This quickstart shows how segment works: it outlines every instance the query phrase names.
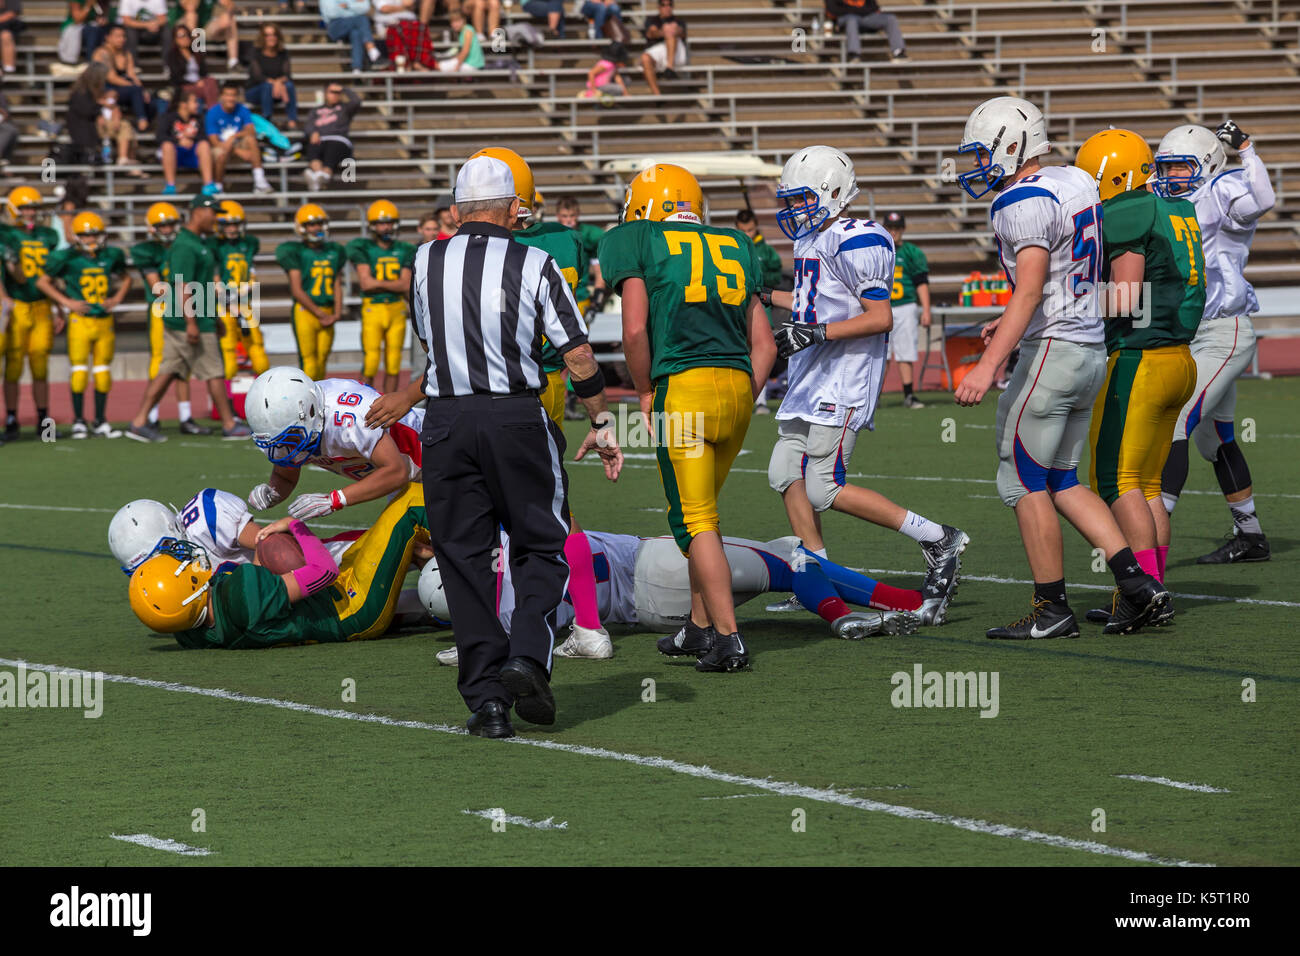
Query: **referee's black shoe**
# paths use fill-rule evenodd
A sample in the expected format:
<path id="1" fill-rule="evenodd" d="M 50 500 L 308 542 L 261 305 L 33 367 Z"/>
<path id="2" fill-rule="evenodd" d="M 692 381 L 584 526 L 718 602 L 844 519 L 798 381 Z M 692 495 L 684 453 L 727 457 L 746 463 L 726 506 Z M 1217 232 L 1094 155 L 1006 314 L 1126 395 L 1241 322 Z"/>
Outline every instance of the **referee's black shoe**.
<path id="1" fill-rule="evenodd" d="M 698 660 L 695 666 L 699 672 L 735 672 L 749 667 L 748 650 L 741 636 L 738 632 L 727 635 L 718 634 L 715 630 L 712 645 L 707 653 Z"/>
<path id="2" fill-rule="evenodd" d="M 550 725 L 555 722 L 556 706 L 545 669 L 539 664 L 526 657 L 515 657 L 506 662 L 500 670 L 500 680 L 514 698 L 514 708 L 517 716 L 533 724 Z"/>
<path id="3" fill-rule="evenodd" d="M 712 646 L 716 635 L 712 627 L 701 628 L 688 618 L 686 622 L 675 634 L 662 637 L 656 642 L 659 652 L 668 656 L 677 656 L 690 655 L 698 658 L 706 654 Z"/>
<path id="4" fill-rule="evenodd" d="M 489 700 L 470 716 L 467 722 L 467 729 L 470 734 L 489 738 L 509 738 L 515 736 L 515 732 L 509 720 L 509 708 L 505 702 L 498 700 Z"/>

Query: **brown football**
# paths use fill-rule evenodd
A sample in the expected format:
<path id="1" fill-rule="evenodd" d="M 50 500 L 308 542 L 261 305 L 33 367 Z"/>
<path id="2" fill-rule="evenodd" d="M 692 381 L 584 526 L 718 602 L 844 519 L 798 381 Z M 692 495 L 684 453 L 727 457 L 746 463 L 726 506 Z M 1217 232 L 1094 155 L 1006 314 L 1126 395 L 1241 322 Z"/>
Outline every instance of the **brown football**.
<path id="1" fill-rule="evenodd" d="M 305 562 L 301 549 L 291 533 L 279 532 L 268 535 L 257 544 L 257 556 L 260 564 L 276 574 L 285 574 L 304 566 Z"/>

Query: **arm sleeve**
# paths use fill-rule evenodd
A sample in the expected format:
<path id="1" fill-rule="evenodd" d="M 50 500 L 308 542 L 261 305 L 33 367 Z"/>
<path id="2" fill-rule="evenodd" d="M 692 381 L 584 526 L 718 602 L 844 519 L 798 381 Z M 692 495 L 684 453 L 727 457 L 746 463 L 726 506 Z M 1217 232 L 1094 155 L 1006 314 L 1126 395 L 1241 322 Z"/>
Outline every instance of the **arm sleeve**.
<path id="1" fill-rule="evenodd" d="M 1052 240 L 1056 233 L 1059 205 L 1050 195 L 1003 196 L 1013 200 L 993 213 L 993 228 L 1005 249 L 1015 256 L 1023 247 L 1036 246 L 1050 250 L 1053 244 Z M 1036 190 L 1043 193 L 1047 190 Z"/>
<path id="2" fill-rule="evenodd" d="M 423 246 L 417 248 L 412 258 L 412 267 L 408 308 L 408 312 L 415 336 L 425 347 L 427 352 L 428 344 L 425 337 L 424 322 L 424 317 L 426 313 L 427 275 L 422 278 L 417 261 Z M 426 364 L 425 377 L 427 383 L 428 364 Z M 425 252 L 426 257 L 431 253 Z"/>
<path id="3" fill-rule="evenodd" d="M 1229 201 L 1227 207 L 1227 215 L 1239 226 L 1250 226 L 1273 207 L 1277 199 L 1266 169 L 1252 147 L 1241 152 L 1242 168 L 1242 176 L 1232 178 L 1241 180 L 1244 189 L 1239 190 Z"/>
<path id="4" fill-rule="evenodd" d="M 53 252 L 47 259 L 44 268 L 45 273 L 52 278 L 59 278 L 68 264 L 70 248 Z"/>
<path id="5" fill-rule="evenodd" d="M 252 519 L 244 499 L 230 493 L 214 489 L 213 501 L 217 515 L 215 523 L 218 533 L 214 538 L 216 545 L 227 553 L 221 557 L 228 557 L 241 551 L 239 537 L 246 526 Z"/>
<path id="6" fill-rule="evenodd" d="M 249 61 L 248 67 L 249 73 L 249 86 L 253 86 L 262 83 L 265 79 L 262 64 L 262 57 L 260 52 L 254 52 Z"/>
<path id="7" fill-rule="evenodd" d="M 600 263 L 603 277 L 607 285 L 617 290 L 623 280 L 630 277 L 644 277 L 644 270 L 638 252 L 637 234 L 643 229 L 634 222 L 617 227 L 603 235 L 598 245 L 597 258 Z"/>
<path id="8" fill-rule="evenodd" d="M 587 342 L 587 329 L 579 313 L 571 291 L 554 260 L 540 249 L 530 249 L 529 256 L 540 255 L 546 258 L 542 266 L 540 283 L 537 295 L 538 313 L 542 320 L 543 331 L 549 341 L 561 354 Z"/>
<path id="9" fill-rule="evenodd" d="M 847 288 L 853 289 L 858 298 L 889 300 L 892 291 L 894 268 L 894 251 L 892 243 L 887 236 L 873 232 L 846 235 L 842 240 L 835 256 L 831 261 L 833 270 Z"/>
<path id="10" fill-rule="evenodd" d="M 1147 243 L 1154 223 L 1155 197 L 1149 193 L 1132 193 L 1133 199 L 1125 198 L 1130 194 L 1121 194 L 1121 201 L 1104 206 L 1102 234 L 1107 262 L 1127 253 L 1147 255 Z"/>
<path id="11" fill-rule="evenodd" d="M 365 254 L 365 241 L 362 237 L 352 240 L 345 246 L 346 260 L 356 265 L 367 264 L 367 258 Z"/>
<path id="12" fill-rule="evenodd" d="M 908 247 L 911 250 L 913 259 L 912 264 L 912 273 L 914 285 L 928 284 L 929 279 L 928 270 L 928 260 L 924 253 L 919 247 L 913 245 Z"/>
<path id="13" fill-rule="evenodd" d="M 276 261 L 287 273 L 292 270 L 300 269 L 296 244 L 292 243 L 283 243 L 276 247 L 275 256 Z"/>

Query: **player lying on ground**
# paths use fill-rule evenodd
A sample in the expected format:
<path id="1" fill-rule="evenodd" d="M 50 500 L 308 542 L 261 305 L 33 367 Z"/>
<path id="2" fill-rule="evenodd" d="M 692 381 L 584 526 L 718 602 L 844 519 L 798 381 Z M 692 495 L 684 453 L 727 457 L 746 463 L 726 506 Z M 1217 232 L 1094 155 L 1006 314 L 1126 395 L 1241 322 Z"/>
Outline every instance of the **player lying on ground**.
<path id="1" fill-rule="evenodd" d="M 946 576 L 927 576 L 925 591 L 896 588 L 812 554 L 792 536 L 764 542 L 724 536 L 723 544 L 732 575 L 733 601 L 738 607 L 760 594 L 776 591 L 793 591 L 803 604 L 831 624 L 837 636 L 853 640 L 876 634 L 910 634 L 918 625 L 943 624 L 948 606 L 957 589 L 957 557 L 949 559 Z M 602 617 L 609 622 L 677 633 L 661 638 L 658 649 L 669 656 L 698 655 L 700 650 L 684 646 L 691 605 L 689 564 L 671 537 L 650 538 L 598 532 L 586 532 L 596 569 L 597 597 Z M 426 564 L 419 583 L 420 600 L 433 618 L 450 619 L 436 562 Z M 499 613 L 504 627 L 509 630 L 514 598 L 508 561 L 509 541 L 503 534 Z M 567 600 L 560 606 L 557 621 L 559 627 L 571 621 L 574 613 Z M 567 641 L 554 651 L 557 657 L 585 657 Z M 440 663 L 455 666 L 458 656 L 455 647 L 437 653 Z M 847 604 L 872 608 L 882 613 L 850 612 Z M 931 581 L 943 581 L 941 589 L 931 589 Z"/>
<path id="2" fill-rule="evenodd" d="M 296 488 L 304 465 L 314 465 L 356 482 L 346 490 L 300 495 L 289 504 L 289 515 L 305 521 L 401 491 L 409 481 L 418 484 L 421 476 L 423 409 L 411 410 L 388 428 L 369 427 L 365 416 L 380 393 L 351 379 L 330 379 L 317 383 L 297 368 L 281 366 L 268 370 L 256 379 L 246 397 L 245 413 L 255 442 L 274 466 L 269 481 L 254 488 L 247 497 L 250 509 L 261 512 L 286 499 Z"/>
<path id="3" fill-rule="evenodd" d="M 261 530 L 259 537 L 288 529 L 301 549 L 306 564 L 291 572 L 278 575 L 259 565 L 241 564 L 228 573 L 215 574 L 203 552 L 191 543 L 147 559 L 132 575 L 129 590 L 131 608 L 142 623 L 158 633 L 173 634 L 183 647 L 240 649 L 290 644 L 360 640 L 382 636 L 391 625 L 404 578 L 417 548 L 417 535 L 426 529 L 421 487 L 416 484 L 386 508 L 373 527 L 363 534 L 338 562 L 301 521 L 286 517 Z"/>

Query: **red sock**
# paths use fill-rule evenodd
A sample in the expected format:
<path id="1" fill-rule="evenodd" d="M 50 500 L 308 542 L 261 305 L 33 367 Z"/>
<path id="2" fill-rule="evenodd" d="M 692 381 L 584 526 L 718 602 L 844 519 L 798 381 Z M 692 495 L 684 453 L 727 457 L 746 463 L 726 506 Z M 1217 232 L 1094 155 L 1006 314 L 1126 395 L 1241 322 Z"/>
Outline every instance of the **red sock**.
<path id="1" fill-rule="evenodd" d="M 902 610 L 909 611 L 918 609 L 922 606 L 923 598 L 921 592 L 915 590 L 899 589 L 883 583 L 877 583 L 871 593 L 870 606 L 877 609 L 886 610 Z"/>
<path id="2" fill-rule="evenodd" d="M 564 553 L 570 569 L 568 591 L 575 613 L 574 621 L 580 627 L 597 630 L 601 628 L 592 555 L 589 543 L 584 533 L 578 532 L 569 535 L 566 539 Z"/>
<path id="3" fill-rule="evenodd" d="M 1145 572 L 1160 580 L 1161 576 L 1157 554 L 1157 549 L 1153 548 L 1134 552 L 1134 556 L 1138 563 Z"/>
<path id="4" fill-rule="evenodd" d="M 1170 546 L 1159 546 L 1156 548 L 1159 573 L 1158 578 L 1163 584 L 1167 565 L 1167 558 Z"/>
<path id="5" fill-rule="evenodd" d="M 840 618 L 850 613 L 850 609 L 844 601 L 838 597 L 833 596 L 826 598 L 817 605 L 816 612 L 821 618 L 829 623 L 833 623 Z"/>

